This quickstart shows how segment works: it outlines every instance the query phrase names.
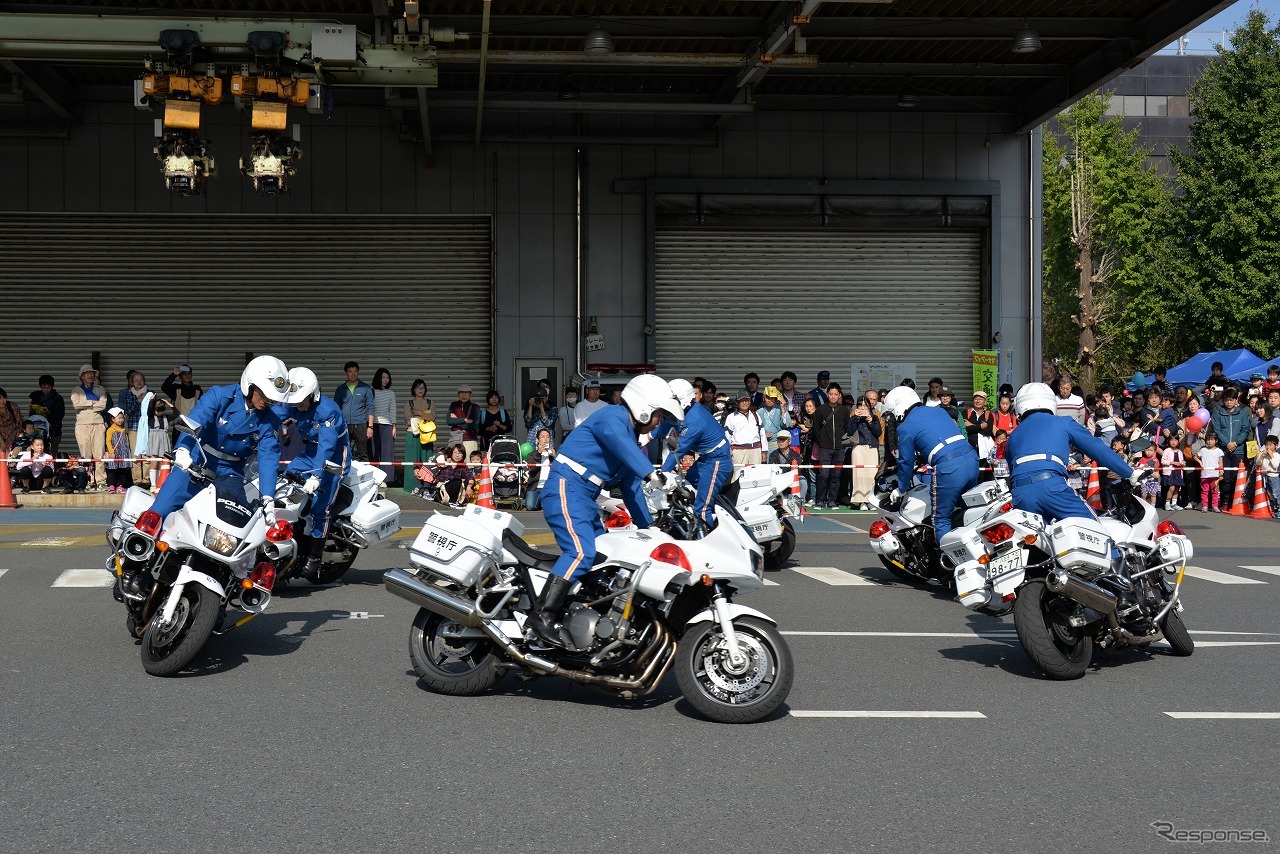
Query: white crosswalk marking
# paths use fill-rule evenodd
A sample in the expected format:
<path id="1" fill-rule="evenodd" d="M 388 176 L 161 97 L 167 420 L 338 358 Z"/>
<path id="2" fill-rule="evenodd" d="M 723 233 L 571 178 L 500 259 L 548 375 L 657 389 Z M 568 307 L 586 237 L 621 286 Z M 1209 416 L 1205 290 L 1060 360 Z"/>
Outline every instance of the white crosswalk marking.
<path id="1" fill-rule="evenodd" d="M 779 583 L 770 579 L 764 579 L 763 584 L 767 587 L 771 586 L 776 587 L 781 586 Z"/>
<path id="2" fill-rule="evenodd" d="M 1242 569 L 1265 574 L 1280 576 L 1280 566 L 1256 566 L 1250 565 L 1248 566 L 1241 566 Z"/>
<path id="3" fill-rule="evenodd" d="M 114 579 L 110 572 L 104 569 L 68 569 L 61 573 L 51 586 L 55 588 L 96 588 L 109 587 L 113 585 Z"/>
<path id="4" fill-rule="evenodd" d="M 840 570 L 834 567 L 793 567 L 792 571 L 832 586 L 881 586 L 869 579 Z"/>
<path id="5" fill-rule="evenodd" d="M 1187 576 L 1222 584 L 1265 584 L 1268 582 L 1193 566 L 1188 566 L 1185 571 Z"/>
<path id="6" fill-rule="evenodd" d="M 1255 720 L 1275 720 L 1280 719 L 1280 712 L 1164 712 L 1168 716 L 1175 719 L 1232 719 Z"/>
<path id="7" fill-rule="evenodd" d="M 9 570 L 4 568 L 0 568 L 0 577 L 3 577 Z"/>

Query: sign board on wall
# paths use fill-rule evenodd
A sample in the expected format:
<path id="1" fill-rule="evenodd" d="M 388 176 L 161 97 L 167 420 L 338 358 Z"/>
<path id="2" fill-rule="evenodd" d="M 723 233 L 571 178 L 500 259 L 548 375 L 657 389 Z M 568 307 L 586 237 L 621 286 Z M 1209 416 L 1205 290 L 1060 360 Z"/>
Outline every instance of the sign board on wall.
<path id="1" fill-rule="evenodd" d="M 983 350 L 973 349 L 972 354 L 972 365 L 973 387 L 975 391 L 980 389 L 987 392 L 989 401 L 995 401 L 999 383 L 998 378 L 998 353 L 994 350 Z"/>
<path id="2" fill-rule="evenodd" d="M 854 363 L 851 367 L 851 374 L 855 395 L 860 395 L 869 389 L 892 388 L 897 387 L 904 378 L 915 378 L 916 363 Z"/>

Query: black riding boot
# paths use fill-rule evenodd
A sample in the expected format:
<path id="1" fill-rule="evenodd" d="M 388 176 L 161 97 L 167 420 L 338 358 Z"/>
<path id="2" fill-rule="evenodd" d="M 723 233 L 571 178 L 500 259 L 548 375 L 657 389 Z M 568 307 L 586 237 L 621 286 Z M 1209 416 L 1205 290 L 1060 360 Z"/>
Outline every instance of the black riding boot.
<path id="1" fill-rule="evenodd" d="M 544 643 L 559 648 L 567 646 L 561 636 L 560 619 L 563 606 L 571 585 L 569 581 L 560 576 L 556 575 L 550 577 L 546 583 L 536 605 L 537 611 L 529 618 L 528 625 Z"/>
<path id="2" fill-rule="evenodd" d="M 323 552 L 325 540 L 321 537 L 312 537 L 308 545 L 306 561 L 304 565 L 302 576 L 311 579 L 317 578 L 322 565 Z"/>

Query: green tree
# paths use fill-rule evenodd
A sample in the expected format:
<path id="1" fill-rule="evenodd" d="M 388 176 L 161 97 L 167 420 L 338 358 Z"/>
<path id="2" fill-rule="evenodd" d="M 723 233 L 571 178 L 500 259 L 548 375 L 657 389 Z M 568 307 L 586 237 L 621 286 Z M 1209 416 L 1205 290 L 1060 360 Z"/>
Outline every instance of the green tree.
<path id="1" fill-rule="evenodd" d="M 1187 153 L 1170 152 L 1185 194 L 1179 200 L 1179 222 L 1186 259 L 1186 316 L 1193 318 L 1191 341 L 1199 349 L 1247 347 L 1267 358 L 1280 352 L 1280 326 L 1276 312 L 1280 304 L 1280 41 L 1263 13 L 1255 10 L 1194 84 L 1191 93 L 1192 122 Z"/>
<path id="2" fill-rule="evenodd" d="M 1138 130 L 1124 132 L 1120 117 L 1105 118 L 1110 95 L 1094 93 L 1083 98 L 1058 117 L 1065 142 L 1060 143 L 1051 126 L 1043 144 L 1044 208 L 1044 353 L 1077 375 L 1086 389 L 1094 387 L 1096 376 L 1119 377 L 1179 349 L 1166 313 L 1171 297 L 1170 215 L 1172 194 L 1156 168 L 1148 164 L 1149 151 L 1137 145 Z"/>

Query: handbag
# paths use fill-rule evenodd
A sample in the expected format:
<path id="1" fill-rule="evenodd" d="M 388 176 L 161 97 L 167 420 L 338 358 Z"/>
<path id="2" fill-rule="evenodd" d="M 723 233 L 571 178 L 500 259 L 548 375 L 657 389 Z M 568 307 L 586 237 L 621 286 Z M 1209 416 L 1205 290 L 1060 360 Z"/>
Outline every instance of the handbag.
<path id="1" fill-rule="evenodd" d="M 409 432 L 413 435 L 419 435 L 419 426 L 421 419 L 416 416 L 409 418 Z"/>
<path id="2" fill-rule="evenodd" d="M 414 469 L 414 475 L 421 484 L 431 485 L 435 484 L 436 480 L 435 474 L 433 469 L 430 465 L 424 464 L 417 464 Z"/>
<path id="3" fill-rule="evenodd" d="M 437 427 L 434 420 L 426 419 L 420 419 L 417 426 L 418 428 L 417 432 L 420 443 L 424 445 L 428 445 L 434 443 L 437 439 Z"/>

